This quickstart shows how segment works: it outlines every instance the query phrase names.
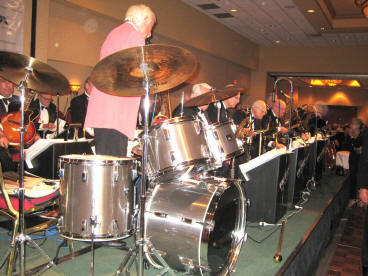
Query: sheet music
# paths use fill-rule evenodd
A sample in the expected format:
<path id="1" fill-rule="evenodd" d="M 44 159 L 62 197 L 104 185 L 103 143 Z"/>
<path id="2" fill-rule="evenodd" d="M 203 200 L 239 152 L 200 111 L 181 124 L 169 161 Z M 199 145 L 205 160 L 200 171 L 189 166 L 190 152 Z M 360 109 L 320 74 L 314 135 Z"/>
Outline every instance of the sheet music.
<path id="1" fill-rule="evenodd" d="M 61 143 L 72 143 L 76 141 L 70 140 L 66 141 L 63 139 L 39 139 L 33 144 L 28 148 L 25 151 L 25 161 L 28 167 L 28 168 L 32 169 L 33 167 L 32 160 L 48 148 L 54 144 Z M 83 139 L 78 139 L 78 143 L 79 142 L 91 141 L 93 139 L 89 139 L 81 138 Z"/>
<path id="2" fill-rule="evenodd" d="M 278 156 L 288 153 L 289 152 L 285 149 L 273 149 L 247 162 L 240 165 L 239 166 L 241 170 L 241 171 L 244 175 L 248 172 L 257 167 L 277 157 Z"/>

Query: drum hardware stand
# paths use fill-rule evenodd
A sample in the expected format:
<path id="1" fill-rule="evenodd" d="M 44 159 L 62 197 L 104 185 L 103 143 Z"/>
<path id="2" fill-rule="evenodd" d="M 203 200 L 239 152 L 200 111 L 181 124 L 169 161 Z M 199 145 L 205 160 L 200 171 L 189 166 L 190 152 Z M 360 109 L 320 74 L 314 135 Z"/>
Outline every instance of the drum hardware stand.
<path id="1" fill-rule="evenodd" d="M 143 85 L 145 91 L 144 106 L 144 126 L 143 139 L 144 143 L 142 161 L 142 176 L 141 180 L 137 186 L 138 190 L 138 216 L 137 220 L 136 235 L 134 235 L 136 241 L 134 250 L 130 250 L 123 260 L 115 274 L 116 275 L 120 275 L 122 271 L 120 270 L 124 267 L 123 272 L 130 268 L 131 264 L 137 259 L 137 276 L 144 276 L 143 257 L 145 245 L 161 263 L 164 268 L 165 268 L 164 273 L 168 272 L 170 275 L 175 276 L 175 274 L 153 246 L 145 237 L 145 222 L 144 218 L 146 195 L 146 184 L 147 174 L 146 169 L 147 165 L 148 133 L 149 102 L 150 80 L 148 75 L 149 71 L 149 67 L 145 60 L 144 46 L 141 46 L 142 59 L 140 65 L 140 70 L 144 76 Z M 130 265 L 127 268 L 126 265 Z"/>
<path id="2" fill-rule="evenodd" d="M 20 275 L 23 276 L 25 275 L 25 244 L 28 243 L 32 244 L 48 261 L 47 265 L 43 271 L 55 266 L 56 270 L 62 275 L 65 275 L 61 269 L 57 266 L 55 264 L 51 258 L 47 255 L 45 251 L 38 246 L 38 244 L 31 239 L 30 236 L 24 234 L 25 217 L 24 216 L 24 203 L 25 199 L 24 188 L 24 132 L 26 131 L 24 127 L 24 104 L 25 92 L 27 88 L 27 81 L 29 73 L 33 71 L 32 67 L 27 66 L 25 69 L 25 76 L 23 80 L 19 85 L 21 93 L 21 111 L 21 118 L 19 131 L 20 133 L 20 154 L 19 177 L 18 201 L 19 203 L 19 232 L 15 240 L 15 244 L 9 246 L 8 250 L 1 261 L 2 264 L 6 259 L 13 247 L 17 248 L 19 245 L 19 251 L 20 259 L 19 257 L 20 267 Z"/>

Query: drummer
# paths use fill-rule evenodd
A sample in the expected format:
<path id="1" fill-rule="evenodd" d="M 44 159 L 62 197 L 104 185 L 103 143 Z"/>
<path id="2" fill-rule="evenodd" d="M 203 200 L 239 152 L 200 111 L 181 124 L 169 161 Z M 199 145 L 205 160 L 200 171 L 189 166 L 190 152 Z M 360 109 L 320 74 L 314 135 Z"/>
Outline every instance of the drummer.
<path id="1" fill-rule="evenodd" d="M 96 152 L 98 154 L 117 156 L 126 156 L 127 150 L 128 138 L 133 140 L 136 127 L 138 111 L 141 97 L 122 97 L 106 94 L 94 87 L 93 86 L 90 97 L 84 127 L 86 130 L 93 127 L 94 131 Z M 100 60 L 118 51 L 132 47 L 141 46 L 145 45 L 145 40 L 151 36 L 151 32 L 156 20 L 155 14 L 148 6 L 141 4 L 130 6 L 126 13 L 124 23 L 120 25 L 111 31 L 105 40 L 101 48 L 100 55 Z"/>

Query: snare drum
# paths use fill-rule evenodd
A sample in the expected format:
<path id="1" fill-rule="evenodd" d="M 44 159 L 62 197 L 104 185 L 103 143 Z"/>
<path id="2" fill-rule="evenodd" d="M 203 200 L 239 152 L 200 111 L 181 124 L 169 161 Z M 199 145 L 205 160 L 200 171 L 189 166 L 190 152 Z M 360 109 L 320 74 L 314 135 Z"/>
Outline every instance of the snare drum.
<path id="1" fill-rule="evenodd" d="M 64 237 L 69 239 L 87 241 L 85 240 L 103 241 L 114 240 L 127 237 L 131 235 L 134 229 L 133 224 L 134 190 L 133 179 L 136 173 L 136 160 L 132 158 L 120 158 L 111 156 L 95 155 L 64 155 L 59 158 L 60 192 L 61 197 L 60 204 L 60 210 L 61 216 L 58 224 L 60 233 Z"/>
<path id="2" fill-rule="evenodd" d="M 205 136 L 204 129 L 200 120 L 189 117 L 177 117 L 172 119 L 161 122 L 153 126 L 149 130 L 149 137 L 147 153 L 148 155 L 148 174 L 149 178 L 155 181 L 165 181 L 170 180 L 185 172 L 188 167 L 192 166 L 193 172 L 198 172 L 208 167 L 210 167 L 214 160 L 210 153 Z"/>
<path id="3" fill-rule="evenodd" d="M 232 120 L 227 120 L 229 121 L 220 122 L 209 125 L 207 125 L 205 131 L 206 133 L 206 137 L 212 156 L 216 159 L 215 168 L 221 167 L 223 161 L 243 153 L 242 141 L 235 136 L 236 131 L 236 127 Z"/>
<path id="4" fill-rule="evenodd" d="M 210 178 L 200 182 L 192 180 L 178 181 L 178 180 L 160 185 L 156 185 L 146 205 L 145 220 L 145 234 L 148 239 L 170 267 L 176 270 L 185 271 L 189 274 L 202 274 L 209 271 L 213 274 L 225 275 L 234 269 L 245 236 L 246 214 L 245 196 L 240 180 L 217 180 Z M 160 268 L 160 262 L 150 253 L 146 252 L 146 257 L 154 267 Z"/>

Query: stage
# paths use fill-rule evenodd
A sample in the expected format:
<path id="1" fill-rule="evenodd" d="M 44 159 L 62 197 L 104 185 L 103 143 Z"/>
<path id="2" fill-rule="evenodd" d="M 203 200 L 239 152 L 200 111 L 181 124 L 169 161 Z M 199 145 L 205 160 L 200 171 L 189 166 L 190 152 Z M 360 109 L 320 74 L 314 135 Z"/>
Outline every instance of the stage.
<path id="1" fill-rule="evenodd" d="M 236 266 L 236 271 L 231 275 L 250 275 L 254 276 L 275 275 L 311 275 L 316 267 L 323 251 L 332 236 L 347 203 L 349 194 L 347 177 L 336 176 L 334 173 L 325 174 L 316 189 L 308 196 L 308 201 L 303 205 L 303 209 L 288 210 L 282 218 L 288 217 L 285 230 L 281 253 L 283 259 L 281 263 L 274 263 L 273 257 L 277 250 L 280 234 L 280 226 L 265 226 L 261 227 L 255 222 L 248 222 L 246 228 L 247 240 L 243 245 Z M 102 246 L 95 249 L 95 275 L 113 275 L 122 261 L 126 251 L 110 247 Z M 66 275 L 90 275 L 91 253 L 87 252 L 67 261 L 61 258 L 59 266 Z M 40 234 L 32 235 L 51 258 L 55 256 L 57 247 L 61 242 L 61 238 L 57 234 L 56 229 L 48 231 L 46 242 Z M 26 254 L 26 270 L 30 269 L 47 262 L 35 249 L 27 247 Z M 0 217 L 0 254 L 4 253 L 8 245 L 8 231 L 3 227 L 4 219 Z M 76 251 L 89 248 L 89 242 L 74 242 Z M 60 249 L 59 258 L 69 254 L 69 250 L 66 246 Z M 145 275 L 157 275 L 159 270 L 151 268 L 145 271 Z M 41 275 L 59 275 L 51 269 Z M 135 267 L 132 267 L 132 275 L 136 275 Z M 128 245 L 132 242 L 132 238 L 126 239 Z M 2 276 L 4 272 L 4 266 L 1 271 Z M 281 223 L 279 219 L 276 224 Z"/>

